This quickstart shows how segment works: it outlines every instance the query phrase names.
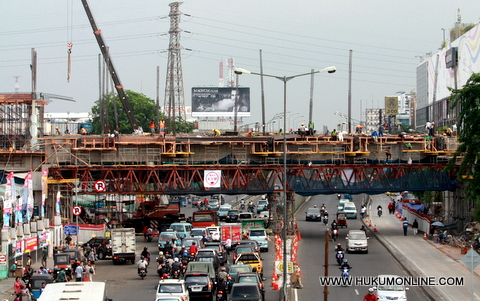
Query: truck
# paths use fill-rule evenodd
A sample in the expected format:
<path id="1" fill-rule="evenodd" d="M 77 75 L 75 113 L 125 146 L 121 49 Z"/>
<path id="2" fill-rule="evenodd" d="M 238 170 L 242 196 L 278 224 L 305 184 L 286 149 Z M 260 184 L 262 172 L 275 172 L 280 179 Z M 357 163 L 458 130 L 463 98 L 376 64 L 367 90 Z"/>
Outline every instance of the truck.
<path id="1" fill-rule="evenodd" d="M 223 225 L 221 228 L 221 243 L 225 243 L 228 238 L 230 238 L 232 242 L 241 240 L 241 225 L 239 224 L 231 224 L 229 225 Z"/>
<path id="2" fill-rule="evenodd" d="M 113 264 L 130 261 L 133 265 L 135 263 L 136 241 L 134 228 L 115 228 L 111 230 L 111 238 L 112 256 Z"/>
<path id="3" fill-rule="evenodd" d="M 241 221 L 242 229 L 242 233 L 244 234 L 248 234 L 250 229 L 265 229 L 265 220 L 262 218 L 254 218 L 252 219 L 245 219 Z"/>

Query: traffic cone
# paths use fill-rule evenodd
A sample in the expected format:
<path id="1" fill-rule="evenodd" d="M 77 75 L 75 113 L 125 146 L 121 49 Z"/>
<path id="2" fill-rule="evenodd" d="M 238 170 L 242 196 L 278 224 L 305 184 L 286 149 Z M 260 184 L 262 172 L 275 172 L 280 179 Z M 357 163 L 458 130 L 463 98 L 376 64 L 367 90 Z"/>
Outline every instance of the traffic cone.
<path id="1" fill-rule="evenodd" d="M 369 227 L 372 227 L 372 224 L 370 220 Z"/>
<path id="2" fill-rule="evenodd" d="M 374 232 L 378 232 L 375 224 L 373 231 Z"/>
<path id="3" fill-rule="evenodd" d="M 424 232 L 423 239 L 426 240 L 427 240 L 427 236 L 426 232 Z"/>
<path id="4" fill-rule="evenodd" d="M 274 272 L 272 276 L 272 287 L 278 280 L 278 276 L 276 272 L 274 270 Z"/>
<path id="5" fill-rule="evenodd" d="M 365 220 L 365 223 L 368 224 L 369 223 L 368 216 Z"/>
<path id="6" fill-rule="evenodd" d="M 404 221 L 404 217 L 402 216 L 400 220 L 403 221 Z"/>
<path id="7" fill-rule="evenodd" d="M 272 283 L 273 289 L 274 290 L 279 290 L 279 285 L 276 283 Z"/>

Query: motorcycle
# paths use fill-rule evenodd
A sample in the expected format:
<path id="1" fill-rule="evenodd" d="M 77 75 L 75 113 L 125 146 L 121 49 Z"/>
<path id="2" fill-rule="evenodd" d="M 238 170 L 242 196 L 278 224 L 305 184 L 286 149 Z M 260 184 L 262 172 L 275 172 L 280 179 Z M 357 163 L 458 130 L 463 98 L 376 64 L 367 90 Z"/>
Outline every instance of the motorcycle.
<path id="1" fill-rule="evenodd" d="M 160 279 L 169 279 L 169 275 L 168 270 L 166 266 L 166 265 L 159 264 L 157 268 L 157 274 L 158 274 Z"/>
<path id="2" fill-rule="evenodd" d="M 343 261 L 344 257 L 344 251 L 337 251 L 336 256 L 336 260 L 339 266 L 340 265 L 341 265 Z"/>
<path id="3" fill-rule="evenodd" d="M 171 279 L 180 279 L 180 270 L 176 270 L 172 271 L 171 275 Z"/>
<path id="4" fill-rule="evenodd" d="M 226 294 L 225 290 L 217 290 L 217 296 L 216 300 L 219 301 L 226 301 L 227 299 L 227 292 Z"/>
<path id="5" fill-rule="evenodd" d="M 241 210 L 245 210 L 245 204 L 241 204 L 240 207 Z"/>
<path id="6" fill-rule="evenodd" d="M 146 270 L 145 268 L 140 268 L 139 275 L 141 277 L 142 281 L 146 276 L 147 275 Z"/>
<path id="7" fill-rule="evenodd" d="M 340 201 L 341 197 L 341 194 L 337 194 L 337 197 Z"/>
<path id="8" fill-rule="evenodd" d="M 323 221 L 324 225 L 326 226 L 328 223 L 328 216 L 324 216 Z"/>
<path id="9" fill-rule="evenodd" d="M 331 233 L 332 238 L 333 242 L 334 240 L 335 242 L 338 237 L 338 229 L 334 228 L 336 229 L 332 229 L 332 235 Z"/>
<path id="10" fill-rule="evenodd" d="M 377 212 L 379 218 L 380 216 L 381 218 L 382 212 L 382 208 L 379 208 Z"/>
<path id="11" fill-rule="evenodd" d="M 348 282 L 347 279 L 348 281 L 349 275 L 349 270 L 348 268 L 344 268 L 343 267 L 341 276 L 343 280 L 343 286 L 347 286 Z"/>

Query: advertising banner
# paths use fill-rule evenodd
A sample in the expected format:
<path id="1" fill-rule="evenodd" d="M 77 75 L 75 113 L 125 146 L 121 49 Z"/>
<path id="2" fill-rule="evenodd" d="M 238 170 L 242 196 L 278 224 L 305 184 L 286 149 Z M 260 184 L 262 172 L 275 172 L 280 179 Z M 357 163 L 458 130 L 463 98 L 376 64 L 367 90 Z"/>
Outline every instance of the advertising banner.
<path id="1" fill-rule="evenodd" d="M 45 216 L 45 202 L 48 191 L 48 187 L 47 183 L 48 177 L 48 168 L 42 171 L 41 183 L 42 185 L 42 191 L 41 210 L 41 218 L 43 219 Z"/>
<path id="2" fill-rule="evenodd" d="M 237 95 L 237 88 L 233 87 L 194 87 L 192 90 L 192 117 L 234 117 L 235 102 Z M 244 87 L 238 87 L 237 114 L 238 117 L 250 117 L 250 88 Z"/>
<path id="3" fill-rule="evenodd" d="M 5 197 L 3 207 L 3 222 L 4 220 L 3 228 L 9 228 L 10 226 L 10 222 L 12 211 L 12 205 L 16 194 L 15 187 L 14 178 L 14 174 L 15 173 L 11 172 L 7 175 L 6 180 L 7 178 L 5 193 Z"/>

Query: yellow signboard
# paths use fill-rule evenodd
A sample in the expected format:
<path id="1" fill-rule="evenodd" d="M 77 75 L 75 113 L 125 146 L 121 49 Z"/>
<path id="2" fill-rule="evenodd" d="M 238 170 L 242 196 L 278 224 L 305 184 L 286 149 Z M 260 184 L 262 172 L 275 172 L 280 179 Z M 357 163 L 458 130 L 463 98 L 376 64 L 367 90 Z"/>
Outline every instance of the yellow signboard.
<path id="1" fill-rule="evenodd" d="M 397 115 L 398 113 L 398 97 L 396 96 L 392 97 L 385 97 L 385 114 L 388 115 Z"/>
<path id="2" fill-rule="evenodd" d="M 287 265 L 287 273 L 293 273 L 293 264 L 292 262 L 288 262 Z M 283 262 L 279 262 L 276 267 L 279 271 L 283 272 Z"/>

